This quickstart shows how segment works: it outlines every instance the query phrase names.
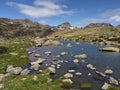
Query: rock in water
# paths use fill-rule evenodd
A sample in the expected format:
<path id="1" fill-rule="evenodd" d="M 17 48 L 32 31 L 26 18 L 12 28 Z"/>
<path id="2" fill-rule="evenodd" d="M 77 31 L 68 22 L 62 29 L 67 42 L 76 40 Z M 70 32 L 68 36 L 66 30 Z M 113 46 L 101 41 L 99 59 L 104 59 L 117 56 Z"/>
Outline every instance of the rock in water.
<path id="1" fill-rule="evenodd" d="M 61 81 L 65 82 L 63 83 L 68 83 L 72 84 L 73 83 L 71 79 L 65 79 Z"/>
<path id="2" fill-rule="evenodd" d="M 70 73 L 67 73 L 63 76 L 66 78 L 72 78 L 74 76 Z"/>
<path id="3" fill-rule="evenodd" d="M 105 72 L 106 75 L 110 75 L 114 73 L 113 72 L 111 69 L 107 69 Z"/>
<path id="4" fill-rule="evenodd" d="M 79 63 L 79 61 L 80 60 L 76 59 L 72 61 L 75 63 Z"/>
<path id="5" fill-rule="evenodd" d="M 108 90 L 108 89 L 111 85 L 107 83 L 104 83 L 104 84 L 101 89 L 104 90 Z"/>
<path id="6" fill-rule="evenodd" d="M 102 51 L 115 52 L 119 52 L 120 50 L 119 48 L 115 47 L 104 47 L 106 48 L 101 48 L 98 50 Z"/>
<path id="7" fill-rule="evenodd" d="M 48 68 L 50 72 L 50 74 L 55 74 L 56 72 L 55 68 L 54 67 L 50 67 Z"/>
<path id="8" fill-rule="evenodd" d="M 73 57 L 78 58 L 83 58 L 81 59 L 87 58 L 87 55 L 85 54 L 79 54 L 81 55 L 76 55 Z"/>
<path id="9" fill-rule="evenodd" d="M 68 43 L 66 47 L 69 48 L 71 48 L 72 47 L 70 43 Z"/>
<path id="10" fill-rule="evenodd" d="M 61 52 L 60 55 L 63 56 L 68 54 L 68 52 Z"/>
<path id="11" fill-rule="evenodd" d="M 92 70 L 96 70 L 96 69 L 92 64 L 88 64 L 87 67 L 88 68 Z"/>
<path id="12" fill-rule="evenodd" d="M 28 75 L 30 72 L 30 70 L 26 69 L 24 69 L 21 73 L 20 75 Z"/>
<path id="13" fill-rule="evenodd" d="M 118 80 L 117 80 L 112 77 L 110 77 L 109 81 L 111 84 L 118 85 L 119 84 Z"/>
<path id="14" fill-rule="evenodd" d="M 97 71 L 95 71 L 95 73 L 102 77 L 105 77 L 106 75 L 104 73 Z"/>

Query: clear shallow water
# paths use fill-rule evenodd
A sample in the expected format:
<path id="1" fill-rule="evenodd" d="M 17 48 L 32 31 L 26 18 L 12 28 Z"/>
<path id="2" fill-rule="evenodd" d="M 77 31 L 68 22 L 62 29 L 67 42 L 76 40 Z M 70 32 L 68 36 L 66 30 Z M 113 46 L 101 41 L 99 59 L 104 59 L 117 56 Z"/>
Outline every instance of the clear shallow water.
<path id="1" fill-rule="evenodd" d="M 30 60 L 33 61 L 37 60 L 38 59 L 34 57 L 34 54 L 36 53 L 40 53 L 42 58 L 44 58 L 47 60 L 41 65 L 40 69 L 44 69 L 48 67 L 44 64 L 50 64 L 54 61 L 61 60 L 65 61 L 64 60 L 70 61 L 67 63 L 61 63 L 61 68 L 57 69 L 56 67 L 56 74 L 50 77 L 54 80 L 57 79 L 62 76 L 66 73 L 69 71 L 67 70 L 73 69 L 77 71 L 75 72 L 80 72 L 83 74 L 80 76 L 76 76 L 75 73 L 71 73 L 75 76 L 72 78 L 71 78 L 73 82 L 73 88 L 80 90 L 80 84 L 83 83 L 92 83 L 93 85 L 92 89 L 90 90 L 100 90 L 100 89 L 104 83 L 104 82 L 108 82 L 108 78 L 104 78 L 99 76 L 93 71 L 86 68 L 86 65 L 89 64 L 89 63 L 93 65 L 97 68 L 98 71 L 103 72 L 107 69 L 105 68 L 108 67 L 113 70 L 114 73 L 111 75 L 109 75 L 117 79 L 120 79 L 120 53 L 112 52 L 113 53 L 107 52 L 101 52 L 100 53 L 99 48 L 104 47 L 106 46 L 97 45 L 88 43 L 80 43 L 80 45 L 77 45 L 75 42 L 71 41 L 61 41 L 62 45 L 60 46 L 52 46 L 34 47 L 29 47 L 30 51 L 34 51 L 35 50 L 35 53 L 31 53 L 29 57 Z M 84 59 L 87 63 L 87 64 L 82 64 L 81 62 L 78 64 L 77 65 L 73 63 L 74 58 L 75 57 L 73 56 L 79 54 L 85 54 L 87 55 L 87 59 Z M 68 52 L 68 55 L 63 56 L 59 57 L 55 57 L 61 53 L 62 52 Z M 48 57 L 43 53 L 47 51 L 51 51 L 53 53 Z M 66 45 L 71 42 L 72 48 L 67 48 Z M 89 73 L 93 74 L 90 76 L 88 76 Z M 35 72 L 36 71 L 32 70 L 31 73 Z M 28 64 L 27 67 L 30 67 Z M 82 59 L 78 59 L 81 61 Z"/>

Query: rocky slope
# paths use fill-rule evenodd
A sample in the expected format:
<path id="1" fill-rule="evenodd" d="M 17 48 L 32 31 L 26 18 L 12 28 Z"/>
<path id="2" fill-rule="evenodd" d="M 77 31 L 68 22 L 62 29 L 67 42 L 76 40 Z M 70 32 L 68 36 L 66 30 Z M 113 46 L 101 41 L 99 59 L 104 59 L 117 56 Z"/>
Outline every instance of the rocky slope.
<path id="1" fill-rule="evenodd" d="M 51 30 L 51 27 L 46 25 L 42 25 L 38 23 L 30 21 L 31 20 L 25 19 L 16 19 L 16 20 L 4 18 L 0 18 L 0 37 L 5 38 L 12 38 L 20 36 L 41 36 L 39 37 L 45 36 L 54 31 Z"/>
<path id="2" fill-rule="evenodd" d="M 71 40 L 80 41 L 84 41 L 94 43 L 101 44 L 120 46 L 120 33 L 119 29 L 120 31 L 119 25 L 118 27 L 114 27 L 110 24 L 102 23 L 98 23 L 96 24 L 89 24 L 89 25 L 85 27 L 80 29 L 66 30 L 58 31 L 50 35 L 49 34 L 49 38 L 54 39 Z"/>

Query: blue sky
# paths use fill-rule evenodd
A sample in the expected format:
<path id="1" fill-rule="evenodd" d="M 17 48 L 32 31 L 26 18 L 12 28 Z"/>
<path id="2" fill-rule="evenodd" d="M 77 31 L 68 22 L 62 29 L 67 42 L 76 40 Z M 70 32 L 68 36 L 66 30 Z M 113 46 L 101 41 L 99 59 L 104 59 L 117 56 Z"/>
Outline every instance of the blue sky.
<path id="1" fill-rule="evenodd" d="M 120 24 L 120 0 L 0 0 L 0 17 L 15 19 L 25 19 L 25 18 L 29 19 L 33 21 L 36 21 L 43 24 L 48 24 L 54 26 L 64 22 L 70 22 L 72 26 L 82 27 L 90 23 L 102 23 L 100 22 L 111 23 L 112 25 L 116 25 Z"/>

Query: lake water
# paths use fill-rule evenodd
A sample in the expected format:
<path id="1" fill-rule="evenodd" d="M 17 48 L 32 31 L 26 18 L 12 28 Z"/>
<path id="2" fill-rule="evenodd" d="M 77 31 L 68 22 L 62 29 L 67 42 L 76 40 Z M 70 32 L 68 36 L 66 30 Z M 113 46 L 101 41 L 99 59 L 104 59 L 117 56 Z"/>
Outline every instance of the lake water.
<path id="1" fill-rule="evenodd" d="M 69 62 L 65 62 L 61 63 L 61 67 L 60 68 L 56 68 L 56 74 L 51 76 L 52 79 L 55 80 L 62 76 L 68 72 L 68 70 L 74 69 L 76 71 L 74 72 L 79 72 L 83 74 L 80 76 L 76 76 L 75 73 L 71 73 L 75 76 L 72 78 L 73 84 L 72 88 L 79 90 L 81 90 L 80 88 L 80 84 L 83 83 L 92 83 L 92 89 L 90 90 L 100 90 L 100 89 L 104 83 L 104 82 L 108 82 L 108 78 L 111 76 L 118 80 L 119 78 L 120 80 L 120 53 L 118 52 L 103 52 L 99 51 L 99 48 L 104 47 L 106 46 L 92 44 L 88 43 L 85 43 L 81 42 L 78 46 L 75 42 L 71 41 L 61 41 L 62 45 L 60 46 L 52 46 L 34 47 L 29 47 L 30 51 L 35 51 L 36 52 L 31 54 L 30 54 L 29 58 L 31 61 L 35 61 L 38 59 L 34 57 L 35 53 L 38 53 L 40 53 L 42 58 L 44 58 L 47 60 L 41 65 L 40 69 L 44 69 L 53 64 L 51 63 L 60 60 L 67 61 Z M 97 71 L 104 72 L 108 67 L 113 70 L 113 74 L 105 78 L 101 77 L 94 73 L 96 72 L 86 68 L 86 65 L 88 64 L 92 64 L 92 65 L 96 67 Z M 75 60 L 74 55 L 78 55 L 79 54 L 86 54 L 87 56 L 87 58 L 83 60 L 85 60 L 87 63 L 87 64 L 84 64 L 81 62 L 82 59 L 78 59 L 80 60 L 80 62 L 79 64 L 74 64 L 73 62 L 74 58 Z M 58 55 L 60 55 L 61 52 L 68 52 L 68 55 L 63 56 L 59 57 L 55 57 Z M 51 51 L 53 53 L 49 56 L 47 56 L 43 53 L 47 51 Z M 67 48 L 66 45 L 69 43 L 71 43 L 72 47 L 71 48 Z M 33 70 L 31 70 L 31 73 L 36 72 Z M 88 74 L 91 73 L 91 74 L 89 77 Z M 47 67 L 46 64 L 49 64 Z M 27 67 L 30 67 L 28 64 Z"/>

